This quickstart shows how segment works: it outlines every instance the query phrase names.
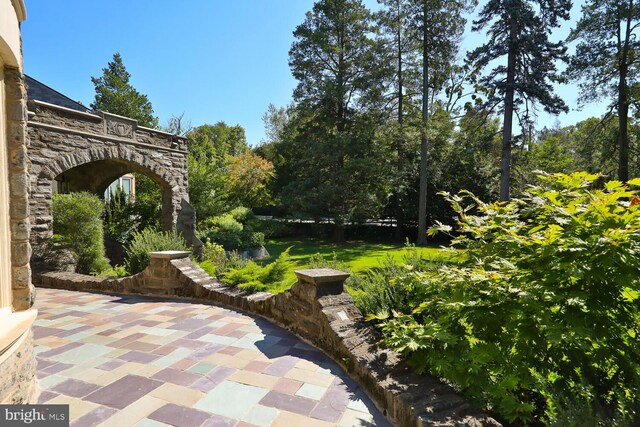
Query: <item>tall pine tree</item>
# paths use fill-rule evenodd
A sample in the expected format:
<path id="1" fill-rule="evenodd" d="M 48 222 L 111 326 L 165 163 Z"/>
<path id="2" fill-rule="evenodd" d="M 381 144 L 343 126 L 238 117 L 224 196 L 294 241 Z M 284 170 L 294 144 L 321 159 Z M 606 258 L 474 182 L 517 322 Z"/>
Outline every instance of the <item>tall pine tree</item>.
<path id="1" fill-rule="evenodd" d="M 427 202 L 429 134 L 430 107 L 436 97 L 442 90 L 448 75 L 455 64 L 459 43 L 466 21 L 461 15 L 469 3 L 464 0 L 411 0 L 415 18 L 413 25 L 421 37 L 422 116 L 421 129 L 421 150 L 419 196 L 418 227 L 417 244 L 426 244 L 427 219 L 428 211 Z"/>
<path id="2" fill-rule="evenodd" d="M 480 82 L 495 89 L 495 94 L 489 102 L 497 104 L 502 102 L 504 108 L 502 142 L 502 157 L 500 191 L 500 200 L 509 200 L 510 194 L 511 153 L 514 144 L 513 135 L 513 119 L 514 113 L 518 115 L 522 124 L 528 124 L 531 119 L 531 108 L 536 104 L 541 104 L 545 111 L 555 114 L 569 110 L 561 98 L 554 94 L 551 82 L 561 82 L 565 79 L 557 72 L 556 61 L 564 59 L 566 50 L 562 42 L 555 43 L 549 40 L 549 34 L 552 29 L 559 26 L 559 19 L 568 19 L 571 6 L 570 0 L 489 0 L 482 9 L 472 28 L 476 33 L 488 27 L 487 34 L 488 42 L 468 54 L 468 59 L 482 69 L 497 60 L 506 60 L 506 65 L 498 65 L 482 78 Z"/>
<path id="3" fill-rule="evenodd" d="M 103 76 L 90 78 L 95 87 L 95 97 L 93 103 L 90 105 L 92 109 L 105 111 L 137 120 L 139 125 L 154 128 L 158 128 L 158 119 L 153 116 L 153 108 L 147 96 L 140 93 L 129 83 L 130 78 L 130 74 L 126 69 L 119 53 L 115 53 L 112 59 L 103 70 Z"/>
<path id="4" fill-rule="evenodd" d="M 618 121 L 617 146 L 618 150 L 618 178 L 623 181 L 629 180 L 629 110 L 632 104 L 640 102 L 640 38 L 637 33 L 640 26 L 640 5 L 637 0 L 589 0 L 582 6 L 582 16 L 570 36 L 569 41 L 578 41 L 575 54 L 571 59 L 569 75 L 582 80 L 581 89 L 581 97 L 583 101 L 598 100 L 602 95 L 610 97 L 612 110 L 617 111 Z"/>
<path id="5" fill-rule="evenodd" d="M 384 107 L 389 115 L 389 119 L 395 121 L 395 126 L 389 126 L 388 132 L 395 147 L 396 162 L 395 167 L 393 191 L 390 201 L 397 224 L 396 233 L 398 238 L 403 236 L 407 206 L 410 202 L 408 194 L 409 182 L 413 178 L 410 169 L 407 164 L 410 160 L 407 151 L 408 139 L 406 133 L 405 118 L 418 110 L 412 106 L 412 100 L 419 91 L 419 68 L 417 64 L 417 54 L 419 46 L 419 41 L 412 25 L 412 11 L 408 0 L 377 0 L 383 6 L 376 14 L 377 21 L 380 29 L 380 44 L 383 53 L 380 70 L 383 77 L 384 96 L 385 100 Z"/>
<path id="6" fill-rule="evenodd" d="M 289 64 L 298 84 L 294 92 L 297 113 L 296 122 L 298 127 L 293 148 L 298 154 L 294 159 L 292 181 L 284 191 L 296 208 L 316 216 L 331 216 L 335 223 L 334 240 L 344 240 L 344 226 L 347 221 L 376 215 L 387 193 L 380 188 L 384 182 L 379 176 L 386 160 L 380 158 L 375 133 L 375 120 L 365 106 L 373 99 L 377 89 L 371 80 L 371 68 L 375 61 L 375 42 L 372 38 L 372 16 L 360 0 L 320 0 L 314 4 L 312 11 L 307 13 L 305 21 L 294 30 L 295 40 L 289 52 Z"/>

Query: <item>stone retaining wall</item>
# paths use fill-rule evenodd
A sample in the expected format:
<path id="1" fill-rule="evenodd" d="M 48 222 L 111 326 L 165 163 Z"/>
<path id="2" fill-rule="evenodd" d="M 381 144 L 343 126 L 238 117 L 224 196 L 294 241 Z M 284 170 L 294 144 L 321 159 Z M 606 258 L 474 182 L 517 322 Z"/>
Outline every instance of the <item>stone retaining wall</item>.
<path id="1" fill-rule="evenodd" d="M 296 272 L 299 280 L 291 289 L 280 294 L 260 293 L 248 295 L 215 280 L 199 267 L 191 262 L 185 252 L 151 253 L 151 266 L 138 275 L 120 279 L 109 279 L 66 273 L 45 273 L 40 278 L 41 286 L 62 289 L 96 292 L 130 293 L 185 297 L 211 301 L 257 314 L 287 328 L 306 341 L 320 348 L 342 366 L 357 381 L 392 422 L 401 426 L 500 426 L 498 422 L 467 403 L 452 388 L 429 376 L 418 376 L 412 373 L 395 352 L 380 348 L 375 344 L 380 338 L 375 330 L 366 324 L 349 294 L 344 291 L 343 284 L 349 274 L 329 269 L 301 270 Z"/>

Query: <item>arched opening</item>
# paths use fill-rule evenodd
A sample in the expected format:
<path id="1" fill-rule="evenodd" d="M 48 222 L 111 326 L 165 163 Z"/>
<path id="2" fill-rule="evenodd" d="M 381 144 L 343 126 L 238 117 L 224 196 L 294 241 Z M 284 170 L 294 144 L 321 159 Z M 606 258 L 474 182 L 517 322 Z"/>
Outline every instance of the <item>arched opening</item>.
<path id="1" fill-rule="evenodd" d="M 36 272 L 59 268 L 47 261 L 47 255 L 51 253 L 47 247 L 53 234 L 52 197 L 57 192 L 65 193 L 86 192 L 94 194 L 103 200 L 105 192 L 114 181 L 128 174 L 134 174 L 139 178 L 137 184 L 139 190 L 141 184 L 147 183 L 147 187 L 155 188 L 159 196 L 160 209 L 155 211 L 155 220 L 163 230 L 181 229 L 178 222 L 186 189 L 186 182 L 172 170 L 148 155 L 143 155 L 133 148 L 121 147 L 107 147 L 100 149 L 91 149 L 71 152 L 56 158 L 43 168 L 37 178 L 37 192 L 42 196 L 32 199 L 32 241 L 33 249 L 32 264 Z M 138 190 L 138 201 L 141 195 Z M 117 258 L 116 263 L 122 260 Z"/>
<path id="2" fill-rule="evenodd" d="M 164 179 L 147 168 L 133 162 L 120 159 L 105 159 L 78 165 L 57 175 L 52 182 L 52 193 L 88 192 L 94 194 L 103 201 L 105 214 L 103 220 L 106 255 L 112 266 L 124 264 L 125 248 L 134 232 L 150 227 L 168 230 L 174 228 L 173 199 L 171 187 Z"/>

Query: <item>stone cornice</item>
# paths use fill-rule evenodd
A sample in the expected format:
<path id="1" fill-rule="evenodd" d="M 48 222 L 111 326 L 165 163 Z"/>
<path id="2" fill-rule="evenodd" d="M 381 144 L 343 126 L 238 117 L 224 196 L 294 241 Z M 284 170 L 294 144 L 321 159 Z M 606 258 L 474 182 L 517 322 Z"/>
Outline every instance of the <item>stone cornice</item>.
<path id="1" fill-rule="evenodd" d="M 108 117 L 113 117 L 128 121 L 135 121 L 135 120 L 127 117 L 101 111 L 97 112 L 83 112 L 65 107 L 38 100 L 29 100 L 28 105 L 32 104 L 55 110 L 62 111 L 66 113 L 79 116 L 84 118 L 93 120 L 97 122 L 105 119 Z M 187 141 L 186 137 L 177 135 L 157 129 L 137 125 L 137 129 L 162 135 L 174 138 L 178 140 Z M 31 110 L 29 112 L 30 117 L 38 114 Z"/>
<path id="2" fill-rule="evenodd" d="M 88 138 L 92 138 L 122 144 L 127 144 L 155 150 L 165 151 L 187 155 L 188 151 L 179 150 L 171 148 L 134 141 L 130 139 L 116 137 L 82 131 L 39 122 L 31 119 L 27 123 L 27 127 L 36 127 L 45 129 L 63 134 L 74 134 Z"/>
<path id="3" fill-rule="evenodd" d="M 45 107 L 50 109 L 62 111 L 69 114 L 76 115 L 82 117 L 86 119 L 90 119 L 96 121 L 100 121 L 104 119 L 101 116 L 94 113 L 87 112 L 83 112 L 69 108 L 53 104 L 38 100 L 28 100 L 28 106 L 37 105 Z M 30 110 L 29 112 L 37 115 L 34 111 Z"/>
<path id="4" fill-rule="evenodd" d="M 138 126 L 138 129 L 140 129 L 145 131 L 152 132 L 163 135 L 174 137 L 178 139 L 179 140 L 187 140 L 187 138 L 183 136 L 181 136 L 153 128 L 150 128 L 142 126 Z"/>

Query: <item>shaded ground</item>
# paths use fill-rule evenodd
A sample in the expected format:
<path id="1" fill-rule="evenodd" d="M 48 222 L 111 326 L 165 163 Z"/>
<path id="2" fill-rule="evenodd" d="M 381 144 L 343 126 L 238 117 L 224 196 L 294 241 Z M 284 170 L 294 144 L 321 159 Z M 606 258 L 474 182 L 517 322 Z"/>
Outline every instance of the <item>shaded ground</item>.
<path id="1" fill-rule="evenodd" d="M 40 311 L 34 327 L 41 394 L 40 403 L 69 404 L 72 426 L 232 426 L 367 426 L 388 424 L 370 401 L 352 380 L 334 363 L 323 354 L 286 331 L 264 320 L 215 306 L 138 297 L 119 297 L 39 288 L 36 307 Z"/>

